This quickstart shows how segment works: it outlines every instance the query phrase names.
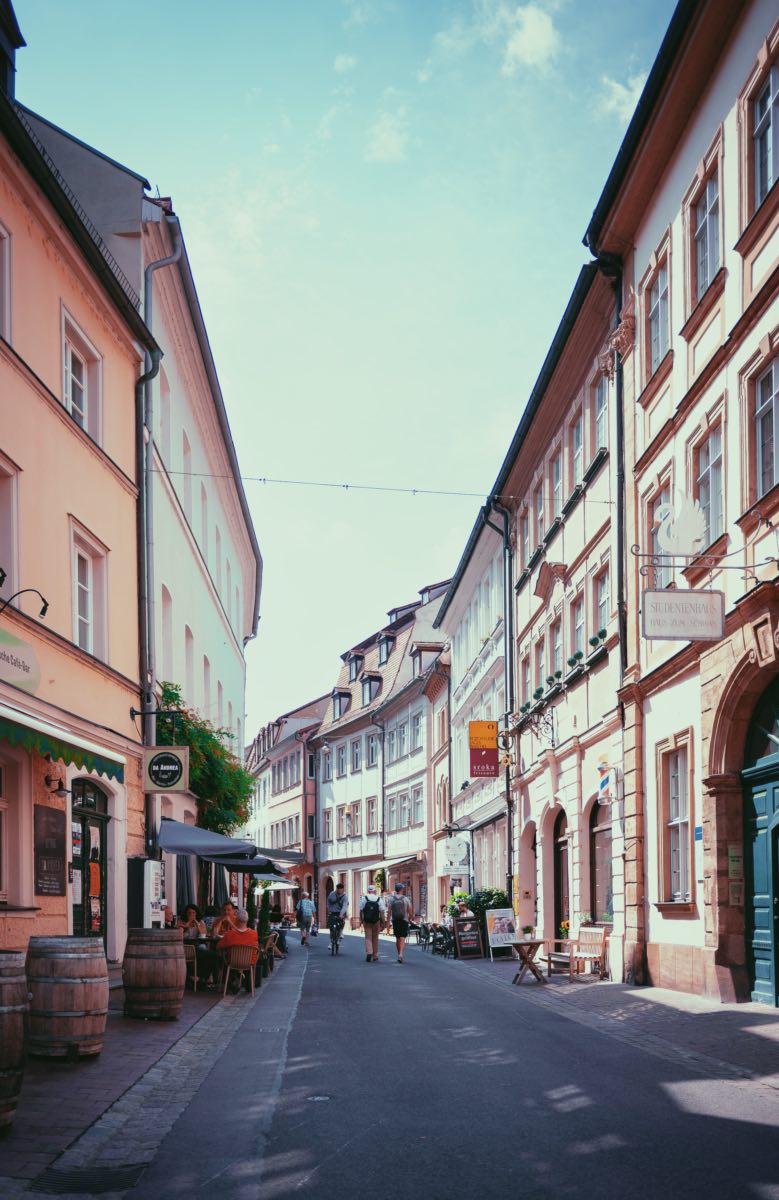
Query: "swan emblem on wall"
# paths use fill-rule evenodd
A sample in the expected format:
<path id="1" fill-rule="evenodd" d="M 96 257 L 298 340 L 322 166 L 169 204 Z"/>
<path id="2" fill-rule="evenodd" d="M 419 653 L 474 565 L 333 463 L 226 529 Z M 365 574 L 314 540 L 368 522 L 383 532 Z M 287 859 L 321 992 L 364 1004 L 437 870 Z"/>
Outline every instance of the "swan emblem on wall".
<path id="1" fill-rule="evenodd" d="M 706 518 L 698 500 L 677 492 L 677 502 L 676 507 L 669 503 L 663 503 L 656 508 L 654 525 L 658 547 L 663 554 L 675 557 L 693 557 L 698 554 L 704 542 L 706 534 Z"/>

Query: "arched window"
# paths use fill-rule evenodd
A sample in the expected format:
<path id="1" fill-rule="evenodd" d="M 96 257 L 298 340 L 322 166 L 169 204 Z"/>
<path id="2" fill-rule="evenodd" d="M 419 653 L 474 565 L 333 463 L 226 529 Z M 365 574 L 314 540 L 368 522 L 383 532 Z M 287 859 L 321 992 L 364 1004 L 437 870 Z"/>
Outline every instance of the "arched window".
<path id="1" fill-rule="evenodd" d="M 567 824 L 567 816 L 562 810 L 555 821 L 554 830 L 554 892 L 556 937 L 562 922 L 570 920 L 569 881 L 569 858 Z"/>
<path id="2" fill-rule="evenodd" d="M 602 922 L 611 921 L 613 916 L 612 853 L 612 827 L 610 806 L 600 805 L 596 802 L 592 808 L 589 824 L 590 848 L 590 877 L 591 915 L 593 920 Z"/>

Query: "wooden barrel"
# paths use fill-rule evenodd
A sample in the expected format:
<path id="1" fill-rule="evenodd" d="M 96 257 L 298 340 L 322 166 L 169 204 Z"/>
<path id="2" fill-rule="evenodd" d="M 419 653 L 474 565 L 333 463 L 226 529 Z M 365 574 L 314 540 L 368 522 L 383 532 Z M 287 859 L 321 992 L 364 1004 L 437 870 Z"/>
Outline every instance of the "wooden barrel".
<path id="1" fill-rule="evenodd" d="M 42 1057 L 74 1058 L 99 1055 L 102 1049 L 108 1009 L 109 982 L 103 942 L 97 938 L 64 936 L 50 937 L 34 936 L 29 941 L 26 964 L 30 1001 L 27 1023 L 27 1050 L 32 1055 Z"/>
<path id="2" fill-rule="evenodd" d="M 24 1016 L 28 1007 L 28 996 L 25 969 L 25 951 L 0 951 L 0 1128 L 9 1126 L 13 1121 L 22 1082 L 24 1055 Z"/>
<path id="3" fill-rule="evenodd" d="M 124 1014 L 131 1017 L 170 1020 L 177 1019 L 181 1013 L 186 977 L 186 966 L 183 943 L 183 930 L 141 929 L 129 929 L 122 970 L 125 995 Z"/>

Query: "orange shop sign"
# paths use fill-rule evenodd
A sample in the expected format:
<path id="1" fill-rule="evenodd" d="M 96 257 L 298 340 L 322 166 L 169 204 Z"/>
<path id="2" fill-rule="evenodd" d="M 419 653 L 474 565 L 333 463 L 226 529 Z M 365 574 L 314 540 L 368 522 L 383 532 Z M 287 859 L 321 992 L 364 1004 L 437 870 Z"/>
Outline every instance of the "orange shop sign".
<path id="1" fill-rule="evenodd" d="M 480 749 L 493 749 L 497 750 L 498 725 L 497 721 L 478 720 L 469 722 L 469 746 L 471 750 Z"/>

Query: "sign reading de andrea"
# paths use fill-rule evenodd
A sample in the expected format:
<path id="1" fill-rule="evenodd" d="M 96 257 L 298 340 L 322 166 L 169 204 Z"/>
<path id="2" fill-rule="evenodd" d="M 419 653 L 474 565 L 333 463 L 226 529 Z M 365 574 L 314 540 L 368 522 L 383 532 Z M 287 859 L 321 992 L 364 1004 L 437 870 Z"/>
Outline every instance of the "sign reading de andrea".
<path id="1" fill-rule="evenodd" d="M 188 791 L 189 786 L 189 747 L 165 746 L 157 746 L 144 749 L 144 791 L 148 793 Z"/>

